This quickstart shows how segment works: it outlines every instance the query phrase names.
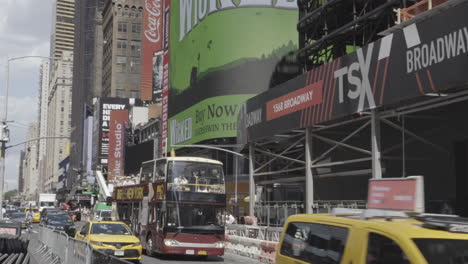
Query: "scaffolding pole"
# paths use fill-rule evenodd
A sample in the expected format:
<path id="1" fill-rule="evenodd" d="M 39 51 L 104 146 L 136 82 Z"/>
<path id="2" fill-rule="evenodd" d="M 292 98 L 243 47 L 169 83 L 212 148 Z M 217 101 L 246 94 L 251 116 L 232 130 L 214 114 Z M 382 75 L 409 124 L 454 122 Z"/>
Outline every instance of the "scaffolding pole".
<path id="1" fill-rule="evenodd" d="M 313 212 L 312 210 L 312 206 L 314 202 L 314 197 L 313 178 L 311 165 L 312 165 L 311 159 L 312 141 L 310 128 L 306 128 L 305 141 L 305 161 L 306 159 L 305 167 L 306 173 L 305 171 L 306 181 L 306 196 L 305 194 L 306 200 L 305 198 L 306 212 L 307 214 L 311 214 Z"/>
<path id="2" fill-rule="evenodd" d="M 254 148 L 253 143 L 250 143 L 249 146 L 249 216 L 255 216 L 254 212 L 255 198 L 255 190 L 254 171 L 254 159 L 255 157 L 254 152 Z"/>
<path id="3" fill-rule="evenodd" d="M 373 109 L 371 115 L 371 134 L 372 156 L 372 177 L 375 179 L 381 179 L 382 177 L 381 155 L 380 148 L 380 121 L 375 109 Z"/>

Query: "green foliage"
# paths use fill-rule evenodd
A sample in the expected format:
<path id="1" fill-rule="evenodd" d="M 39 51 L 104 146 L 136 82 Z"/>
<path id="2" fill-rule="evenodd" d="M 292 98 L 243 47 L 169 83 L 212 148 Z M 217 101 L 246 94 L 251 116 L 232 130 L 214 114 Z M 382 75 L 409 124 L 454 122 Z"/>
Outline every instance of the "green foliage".
<path id="1" fill-rule="evenodd" d="M 16 189 L 14 190 L 9 191 L 4 194 L 4 200 L 9 200 L 10 200 L 10 202 L 12 197 L 17 195 L 18 193 L 18 192 Z"/>

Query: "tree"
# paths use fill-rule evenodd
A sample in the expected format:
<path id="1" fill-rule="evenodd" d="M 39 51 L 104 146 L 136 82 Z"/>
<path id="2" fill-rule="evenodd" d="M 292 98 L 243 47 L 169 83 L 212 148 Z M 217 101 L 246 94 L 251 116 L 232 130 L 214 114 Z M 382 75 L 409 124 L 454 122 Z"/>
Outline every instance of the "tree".
<path id="1" fill-rule="evenodd" d="M 11 200 L 11 198 L 19 193 L 18 192 L 16 189 L 14 190 L 9 191 L 4 194 L 4 200 L 12 201 Z"/>

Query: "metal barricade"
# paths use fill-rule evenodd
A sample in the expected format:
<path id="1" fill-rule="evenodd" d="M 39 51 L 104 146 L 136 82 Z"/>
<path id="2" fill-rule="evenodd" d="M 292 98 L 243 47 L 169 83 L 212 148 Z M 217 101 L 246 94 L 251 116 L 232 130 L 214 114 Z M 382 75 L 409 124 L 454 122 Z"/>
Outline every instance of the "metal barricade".
<path id="1" fill-rule="evenodd" d="M 91 247 L 86 241 L 78 240 L 77 240 L 73 238 L 69 238 L 67 246 L 66 264 L 90 264 L 91 262 Z"/>
<path id="2" fill-rule="evenodd" d="M 131 264 L 133 263 L 125 260 L 123 260 L 118 258 L 104 253 L 104 252 L 98 250 L 94 250 L 93 248 L 91 255 L 91 263 L 94 264 L 104 264 L 102 263 L 111 264 Z"/>
<path id="3" fill-rule="evenodd" d="M 59 232 L 44 226 L 40 226 L 38 240 L 33 247 L 29 247 L 28 251 L 35 255 L 35 259 L 38 264 L 101 264 L 105 263 L 116 264 L 125 264 L 132 263 L 109 255 L 104 252 L 94 249 L 88 242 L 72 238 L 63 232 Z"/>
<path id="4" fill-rule="evenodd" d="M 266 241 L 278 242 L 282 231 L 282 227 L 270 227 L 262 226 L 240 225 L 226 225 L 226 234 L 229 236 L 235 236 L 249 238 Z"/>
<path id="5" fill-rule="evenodd" d="M 260 202 L 255 204 L 255 210 L 258 220 L 258 225 L 263 226 L 274 226 L 279 227 L 283 226 L 287 218 L 292 215 L 297 214 L 305 213 L 305 207 L 302 201 L 271 201 L 269 202 Z M 318 200 L 313 203 L 312 208 L 313 213 L 330 213 L 333 208 L 341 208 L 364 209 L 367 207 L 367 202 L 363 200 Z"/>

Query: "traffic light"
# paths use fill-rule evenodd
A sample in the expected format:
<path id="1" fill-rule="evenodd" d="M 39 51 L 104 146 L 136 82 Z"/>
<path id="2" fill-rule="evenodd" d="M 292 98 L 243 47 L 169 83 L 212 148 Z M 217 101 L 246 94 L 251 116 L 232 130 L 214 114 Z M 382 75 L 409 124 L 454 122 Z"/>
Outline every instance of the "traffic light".
<path id="1" fill-rule="evenodd" d="M 6 123 L 2 123 L 0 129 L 0 141 L 9 142 L 9 134 L 8 125 Z"/>

